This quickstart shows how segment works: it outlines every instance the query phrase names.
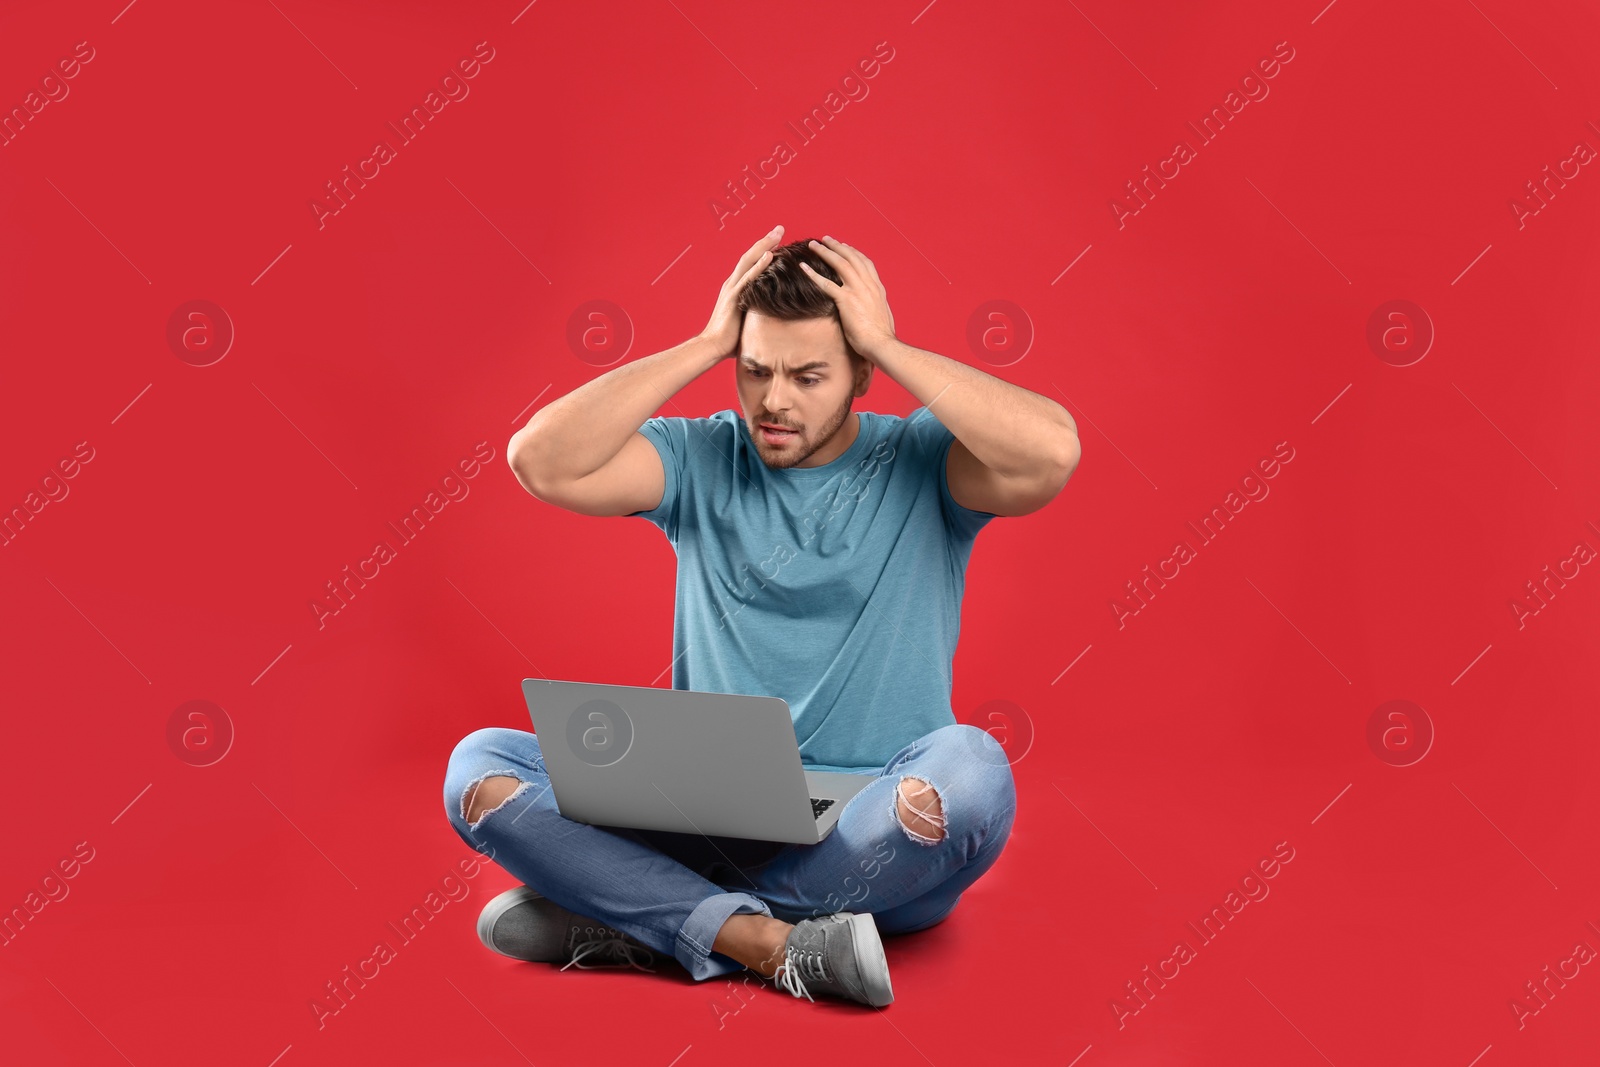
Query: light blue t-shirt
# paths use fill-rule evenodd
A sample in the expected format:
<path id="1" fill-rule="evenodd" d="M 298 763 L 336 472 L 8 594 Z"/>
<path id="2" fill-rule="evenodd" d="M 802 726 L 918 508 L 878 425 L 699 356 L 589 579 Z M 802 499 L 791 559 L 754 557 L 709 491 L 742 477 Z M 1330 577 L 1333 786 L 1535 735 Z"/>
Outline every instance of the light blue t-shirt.
<path id="1" fill-rule="evenodd" d="M 672 688 L 781 697 L 789 704 L 804 765 L 816 770 L 877 771 L 906 744 L 955 720 L 951 705 L 953 658 L 958 639 L 965 570 L 976 535 L 995 515 L 961 507 L 949 493 L 945 462 L 954 437 L 925 406 L 904 417 L 860 411 L 858 437 L 844 453 L 826 465 L 772 470 L 762 461 L 742 414 L 729 408 L 704 418 L 651 417 L 639 429 L 656 446 L 665 472 L 665 492 L 659 507 L 635 513 L 662 529 L 677 553 Z"/>

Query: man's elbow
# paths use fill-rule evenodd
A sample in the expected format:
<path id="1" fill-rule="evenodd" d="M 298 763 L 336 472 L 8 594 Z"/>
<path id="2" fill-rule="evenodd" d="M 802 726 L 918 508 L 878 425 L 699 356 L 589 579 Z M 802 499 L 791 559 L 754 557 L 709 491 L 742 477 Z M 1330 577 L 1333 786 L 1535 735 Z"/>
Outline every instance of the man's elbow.
<path id="1" fill-rule="evenodd" d="M 1063 488 L 1076 469 L 1081 457 L 1081 448 L 1078 436 L 1074 433 L 1068 436 L 1055 458 L 1052 469 L 1054 473 L 1053 482 L 1056 492 Z"/>
<path id="2" fill-rule="evenodd" d="M 520 484 L 531 494 L 538 496 L 534 474 L 534 467 L 524 428 L 512 435 L 506 450 L 506 458 L 508 465 Z"/>
<path id="3" fill-rule="evenodd" d="M 1038 491 L 1034 498 L 1036 502 L 1030 511 L 1042 509 L 1054 500 L 1063 490 L 1077 466 L 1080 454 L 1076 438 L 1073 435 L 1059 453 L 1053 457 L 1047 471 L 1042 477 Z"/>
<path id="4" fill-rule="evenodd" d="M 1075 436 L 1060 454 L 1053 457 L 1045 469 L 1037 475 L 1031 491 L 1017 501 L 1017 510 L 1005 512 L 1014 515 L 1025 515 L 1041 510 L 1051 503 L 1062 491 L 1076 468 L 1080 456 Z"/>

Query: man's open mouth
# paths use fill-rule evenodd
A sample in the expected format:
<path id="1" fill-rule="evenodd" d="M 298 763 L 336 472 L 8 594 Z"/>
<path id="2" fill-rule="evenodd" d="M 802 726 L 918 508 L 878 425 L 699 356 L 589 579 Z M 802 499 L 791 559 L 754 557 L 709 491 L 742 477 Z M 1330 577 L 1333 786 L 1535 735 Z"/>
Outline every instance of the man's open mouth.
<path id="1" fill-rule="evenodd" d="M 760 427 L 762 433 L 768 443 L 778 444 L 790 440 L 797 434 L 797 430 L 779 428 L 772 425 L 763 423 Z"/>

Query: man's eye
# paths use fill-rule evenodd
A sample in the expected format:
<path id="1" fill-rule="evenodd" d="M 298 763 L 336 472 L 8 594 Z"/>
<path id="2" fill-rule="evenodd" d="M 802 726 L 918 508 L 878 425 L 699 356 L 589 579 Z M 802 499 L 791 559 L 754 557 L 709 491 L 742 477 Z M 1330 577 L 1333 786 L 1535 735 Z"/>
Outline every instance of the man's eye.
<path id="1" fill-rule="evenodd" d="M 800 379 L 801 383 L 807 386 L 814 386 L 820 383 L 821 379 L 817 377 L 813 376 Z M 765 370 L 749 369 L 747 372 L 750 376 L 759 378 L 765 376 Z"/>

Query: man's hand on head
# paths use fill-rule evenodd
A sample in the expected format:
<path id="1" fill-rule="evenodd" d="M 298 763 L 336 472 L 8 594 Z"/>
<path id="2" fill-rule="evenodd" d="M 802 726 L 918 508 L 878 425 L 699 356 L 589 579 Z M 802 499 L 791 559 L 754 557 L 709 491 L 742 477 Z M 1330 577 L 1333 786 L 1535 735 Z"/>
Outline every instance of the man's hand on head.
<path id="1" fill-rule="evenodd" d="M 757 241 L 741 256 L 732 273 L 723 283 L 707 326 L 698 337 L 709 344 L 720 360 L 738 354 L 744 315 L 737 307 L 740 295 L 745 286 L 771 263 L 772 249 L 781 242 L 784 227 L 780 224 Z"/>
<path id="2" fill-rule="evenodd" d="M 871 260 L 856 248 L 825 235 L 821 242 L 812 239 L 808 246 L 837 271 L 843 284 L 835 283 L 819 274 L 802 261 L 801 267 L 834 301 L 839 310 L 842 330 L 850 347 L 870 361 L 877 363 L 876 353 L 896 340 L 893 319 L 886 297 L 886 291 Z"/>

